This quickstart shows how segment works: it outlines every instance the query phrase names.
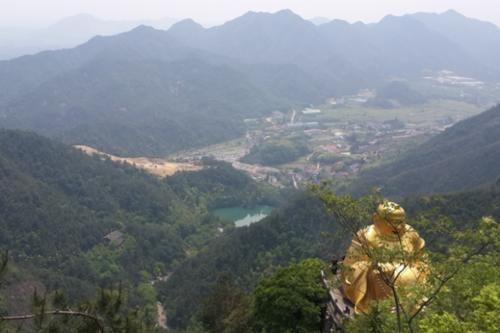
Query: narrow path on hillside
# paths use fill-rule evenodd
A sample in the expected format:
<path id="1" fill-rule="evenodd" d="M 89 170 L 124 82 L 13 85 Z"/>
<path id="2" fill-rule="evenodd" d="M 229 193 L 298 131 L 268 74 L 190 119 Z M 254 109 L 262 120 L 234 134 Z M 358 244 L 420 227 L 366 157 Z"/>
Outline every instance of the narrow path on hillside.
<path id="1" fill-rule="evenodd" d="M 156 320 L 156 326 L 163 329 L 168 330 L 167 314 L 165 309 L 162 303 L 158 301 L 156 303 L 156 313 L 157 311 Z M 167 273 L 166 275 L 157 277 L 157 278 L 151 281 L 151 284 L 154 285 L 158 282 L 167 282 L 170 277 L 172 273 Z"/>
<path id="2" fill-rule="evenodd" d="M 157 326 L 163 329 L 169 330 L 168 329 L 166 312 L 161 302 L 157 302 L 156 304 L 157 312 Z"/>

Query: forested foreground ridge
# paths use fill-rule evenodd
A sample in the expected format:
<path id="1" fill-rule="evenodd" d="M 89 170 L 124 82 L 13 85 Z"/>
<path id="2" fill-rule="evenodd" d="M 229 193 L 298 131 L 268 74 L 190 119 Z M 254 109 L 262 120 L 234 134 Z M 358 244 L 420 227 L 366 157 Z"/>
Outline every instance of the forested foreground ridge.
<path id="1" fill-rule="evenodd" d="M 310 258 L 315 258 L 325 261 L 319 266 L 324 267 L 333 255 L 339 258 L 343 256 L 350 238 L 332 216 L 327 213 L 318 197 L 310 193 L 299 193 L 279 210 L 264 220 L 247 228 L 237 229 L 214 242 L 196 256 L 188 260 L 177 269 L 169 280 L 159 285 L 159 294 L 171 315 L 170 324 L 174 327 L 183 328 L 201 325 L 210 332 L 224 331 L 219 327 L 224 327 L 229 332 L 238 332 L 230 329 L 233 315 L 241 320 L 242 316 L 248 319 L 246 331 L 256 331 L 253 320 L 260 320 L 259 315 L 254 313 L 250 304 L 255 301 L 259 284 L 290 263 L 297 262 Z M 452 230 L 474 230 L 483 216 L 493 216 L 497 221 L 500 216 L 500 189 L 495 186 L 484 189 L 448 195 L 438 195 L 409 199 L 401 203 L 406 207 L 410 217 L 409 224 L 417 228 L 426 241 L 428 249 L 439 258 L 454 243 Z M 369 220 L 374 206 L 373 199 L 368 197 L 358 200 L 346 199 L 346 205 L 353 207 L 365 223 Z M 297 303 L 292 288 L 294 272 L 284 276 L 282 271 L 275 276 L 282 284 L 275 287 L 290 297 L 290 304 Z M 311 296 L 317 303 L 312 304 L 314 324 L 302 332 L 318 332 L 321 302 L 324 296 Z M 472 265 L 467 273 L 475 276 L 463 279 L 480 279 L 481 269 L 496 260 L 496 255 L 492 255 L 476 266 Z M 245 310 L 235 306 L 235 314 L 231 303 L 222 302 L 220 293 L 235 293 Z M 213 323 L 205 321 L 205 311 L 215 311 L 219 325 L 217 329 L 209 329 Z M 292 314 L 281 312 L 273 320 L 294 323 L 293 319 L 285 319 Z M 319 283 L 319 269 L 313 273 L 302 270 L 303 274 L 311 274 L 308 279 Z M 273 329 L 266 328 L 272 332 L 294 332 L 290 326 Z M 271 294 L 259 295 L 272 300 L 278 295 Z M 291 305 L 285 311 L 300 311 Z M 300 269 L 291 267 L 284 270 L 294 271 Z M 490 281 L 499 282 L 493 274 Z M 219 297 L 219 304 L 210 297 Z M 269 308 L 262 312 L 275 313 Z M 225 292 L 220 288 L 229 288 Z M 384 332 L 393 332 L 389 328 Z M 459 292 L 466 293 L 466 289 Z"/>
<path id="2" fill-rule="evenodd" d="M 328 261 L 332 255 L 342 256 L 350 239 L 332 211 L 341 208 L 348 216 L 367 223 L 379 197 L 374 195 L 355 199 L 325 191 L 338 205 L 328 210 L 317 191 L 297 192 L 265 220 L 247 227 L 236 228 L 210 214 L 210 209 L 229 205 L 280 204 L 280 194 L 255 183 L 247 176 L 224 163 L 204 159 L 202 171 L 180 173 L 164 179 L 156 178 L 127 165 L 118 164 L 98 156 L 90 157 L 73 148 L 28 132 L 2 130 L 0 134 L 1 206 L 2 246 L 8 253 L 2 266 L 1 309 L 3 330 L 20 328 L 22 332 L 65 332 L 78 329 L 82 332 L 151 332 L 164 330 L 157 322 L 157 300 L 165 306 L 170 330 L 174 331 L 201 332 L 319 332 L 326 294 L 320 279 L 320 270 L 328 271 Z M 476 190 L 446 195 L 420 196 L 402 202 L 410 217 L 409 223 L 425 238 L 434 271 L 444 273 L 457 271 L 436 298 L 411 324 L 413 332 L 440 332 L 447 327 L 461 328 L 463 332 L 478 331 L 495 332 L 494 313 L 498 312 L 498 246 L 490 241 L 498 238 L 495 229 L 500 215 L 500 190 L 497 183 Z M 381 332 L 393 332 L 397 323 L 386 309 L 391 304 L 380 304 L 378 310 L 349 322 L 348 332 L 362 332 L 371 325 Z M 486 247 L 476 254 L 475 249 L 484 242 Z M 466 298 L 461 307 L 456 307 L 457 299 Z M 474 258 L 461 258 L 465 253 L 474 253 Z"/>
<path id="3" fill-rule="evenodd" d="M 395 196 L 403 196 L 422 194 L 456 192 L 478 187 L 491 185 L 500 180 L 500 130 L 500 105 L 473 117 L 466 119 L 452 126 L 445 131 L 419 146 L 405 153 L 398 159 L 362 173 L 359 178 L 349 187 L 349 191 L 357 193 L 365 192 L 375 186 L 380 186 L 384 194 Z"/>
<path id="4" fill-rule="evenodd" d="M 146 322 L 155 317 L 155 293 L 152 281 L 165 278 L 187 256 L 197 251 L 210 239 L 217 237 L 223 229 L 231 229 L 233 225 L 210 214 L 212 209 L 225 204 L 239 205 L 278 204 L 279 194 L 255 183 L 247 176 L 224 163 L 207 161 L 200 173 L 182 173 L 166 179 L 159 179 L 128 165 L 118 164 L 98 156 L 91 157 L 73 148 L 28 132 L 1 130 L 0 135 L 0 206 L 1 246 L 9 255 L 8 269 L 1 291 L 2 298 L 1 313 L 23 312 L 29 304 L 30 292 L 35 288 L 41 293 L 51 293 L 61 290 L 67 296 L 69 306 L 92 300 L 100 287 L 113 290 L 107 300 L 125 304 L 121 297 L 126 298 L 131 307 L 140 306 L 150 312 L 144 314 Z M 119 298 L 116 290 L 119 284 L 122 291 Z"/>

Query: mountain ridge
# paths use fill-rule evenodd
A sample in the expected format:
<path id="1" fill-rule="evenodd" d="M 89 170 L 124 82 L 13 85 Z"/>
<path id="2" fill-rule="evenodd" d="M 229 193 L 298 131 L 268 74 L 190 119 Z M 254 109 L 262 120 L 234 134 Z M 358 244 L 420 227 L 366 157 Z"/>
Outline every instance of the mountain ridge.
<path id="1" fill-rule="evenodd" d="M 108 36 L 128 31 L 139 25 L 146 25 L 161 29 L 167 29 L 178 20 L 171 18 L 164 18 L 156 20 L 106 20 L 98 18 L 90 14 L 83 13 L 65 17 L 49 26 L 42 28 L 34 28 L 21 30 L 17 29 L 7 29 L 7 32 L 0 36 L 0 59 L 11 59 L 28 54 L 32 55 L 45 50 L 51 50 L 75 47 L 86 42 L 93 37 L 99 35 Z"/>
<path id="2" fill-rule="evenodd" d="M 349 23 L 336 21 L 317 26 L 288 10 L 275 13 L 249 13 L 216 27 L 204 28 L 191 20 L 182 21 L 166 32 L 142 25 L 126 33 L 105 37 L 95 37 L 86 43 L 72 49 L 52 51 L 0 62 L 0 126 L 37 130 L 46 135 L 62 138 L 68 143 L 90 145 L 114 154 L 159 156 L 180 150 L 218 142 L 244 135 L 243 119 L 259 117 L 272 111 L 323 103 L 329 97 L 355 93 L 362 88 L 379 86 L 389 77 L 419 78 L 423 70 L 453 69 L 458 73 L 496 76 L 495 71 L 490 71 L 453 41 L 444 37 L 413 17 L 388 16 L 376 24 Z M 109 108 L 106 95 L 115 100 L 112 109 L 133 110 L 134 115 L 120 125 Z M 135 96 L 140 87 L 149 87 L 147 105 L 137 108 L 132 107 L 143 96 Z M 173 93 L 179 89 L 172 86 L 174 77 L 187 85 L 181 86 L 184 92 L 194 92 L 191 96 Z M 84 101 L 73 93 L 84 86 L 88 99 Z M 53 120 L 59 127 L 47 130 L 54 115 L 64 115 Z M 209 74 L 213 84 L 208 84 L 202 73 Z M 131 133 L 130 140 L 117 140 L 124 137 L 122 133 Z M 145 123 L 148 114 L 155 114 L 149 124 Z M 197 64 L 193 70 L 186 67 L 190 64 Z M 108 61 L 109 68 L 98 65 Z M 169 86 L 174 90 L 167 93 L 164 88 Z M 234 96 L 243 96 L 240 104 Z M 89 128 L 99 128 L 98 133 L 92 132 Z M 201 138 L 195 138 L 194 132 L 201 133 Z M 102 71 L 92 70 L 93 64 Z M 141 78 L 138 69 L 145 71 Z M 106 94 L 98 88 L 106 87 Z M 89 82 L 100 82 L 93 87 Z M 73 84 L 73 92 L 68 90 Z"/>

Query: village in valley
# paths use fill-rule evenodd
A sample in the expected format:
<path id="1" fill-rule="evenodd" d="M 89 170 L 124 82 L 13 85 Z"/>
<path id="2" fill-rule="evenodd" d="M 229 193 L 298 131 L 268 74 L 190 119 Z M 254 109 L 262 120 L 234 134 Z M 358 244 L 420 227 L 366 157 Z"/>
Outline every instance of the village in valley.
<path id="1" fill-rule="evenodd" d="M 458 76 L 448 70 L 427 74 L 413 84 L 421 91 L 434 91 L 445 97 L 433 96 L 422 103 L 411 105 L 400 105 L 396 102 L 392 107 L 379 107 L 369 104 L 376 96 L 376 90 L 364 89 L 353 95 L 329 98 L 323 105 L 273 112 L 269 117 L 244 119 L 248 131 L 244 137 L 227 142 L 189 151 L 184 151 L 168 157 L 168 159 L 185 163 L 198 163 L 203 158 L 209 157 L 230 163 L 237 169 L 244 171 L 255 179 L 278 187 L 293 186 L 297 188 L 305 182 L 326 179 L 333 179 L 340 182 L 356 176 L 360 171 L 391 160 L 411 147 L 446 129 L 461 120 L 476 114 L 495 103 L 489 96 L 494 96 L 493 92 L 500 90 L 500 86 L 487 86 L 482 82 L 469 78 Z M 306 142 L 308 149 L 307 153 L 293 161 L 276 165 L 264 165 L 257 163 L 246 163 L 241 160 L 255 147 L 261 146 L 273 140 L 285 140 Z M 471 100 L 471 95 L 475 96 L 475 100 Z"/>
<path id="2" fill-rule="evenodd" d="M 113 156 L 86 146 L 74 146 L 89 154 L 98 154 L 121 163 L 128 163 L 159 177 L 165 177 L 180 171 L 196 171 L 202 168 L 202 159 L 207 158 L 228 162 L 235 168 L 243 171 L 256 180 L 277 187 L 298 187 L 307 182 L 317 182 L 327 179 L 339 183 L 353 179 L 363 170 L 388 162 L 405 152 L 460 121 L 496 104 L 495 96 L 500 95 L 500 85 L 489 84 L 470 78 L 457 75 L 450 71 L 426 72 L 420 79 L 411 82 L 411 90 L 408 82 L 395 81 L 397 86 L 391 88 L 404 97 L 394 99 L 386 96 L 382 98 L 376 89 L 363 89 L 352 95 L 330 97 L 323 105 L 292 108 L 288 110 L 274 111 L 266 117 L 244 119 L 246 133 L 243 137 L 210 146 L 178 152 L 164 158 L 136 157 L 132 158 Z M 250 161 L 246 158 L 254 148 L 265 146 L 272 142 L 285 142 L 289 145 L 297 145 L 303 148 L 300 154 L 282 163 L 264 163 Z M 278 144 L 273 153 L 281 154 Z"/>

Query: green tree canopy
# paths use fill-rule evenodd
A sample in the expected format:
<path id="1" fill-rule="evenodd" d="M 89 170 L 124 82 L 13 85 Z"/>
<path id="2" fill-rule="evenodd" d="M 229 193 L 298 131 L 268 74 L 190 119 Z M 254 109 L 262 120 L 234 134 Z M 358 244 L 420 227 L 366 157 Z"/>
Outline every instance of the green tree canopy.
<path id="1" fill-rule="evenodd" d="M 327 296 L 327 291 L 321 283 L 321 271 L 326 265 L 318 259 L 308 259 L 278 270 L 274 275 L 261 281 L 254 293 L 255 298 L 254 313 L 256 320 L 256 324 L 260 331 L 272 333 L 295 332 L 319 332 L 321 321 L 321 306 Z"/>

